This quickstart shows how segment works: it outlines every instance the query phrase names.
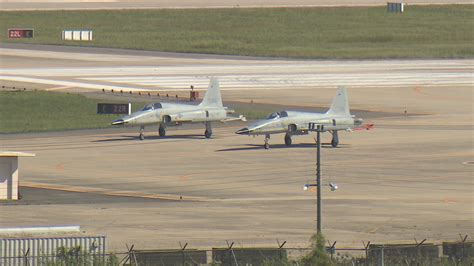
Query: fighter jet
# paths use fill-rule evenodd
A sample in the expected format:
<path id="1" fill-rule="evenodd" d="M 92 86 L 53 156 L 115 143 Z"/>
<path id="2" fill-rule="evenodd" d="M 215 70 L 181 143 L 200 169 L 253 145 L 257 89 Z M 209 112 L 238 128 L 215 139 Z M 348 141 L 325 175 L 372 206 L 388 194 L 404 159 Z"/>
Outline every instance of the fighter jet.
<path id="1" fill-rule="evenodd" d="M 270 135 L 273 134 L 285 133 L 284 139 L 286 146 L 292 145 L 292 136 L 297 135 L 309 134 L 309 124 L 318 125 L 323 125 L 323 132 L 330 132 L 332 135 L 331 147 L 337 147 L 339 143 L 338 131 L 343 130 L 349 131 L 362 128 L 369 129 L 374 125 L 362 125 L 363 120 L 352 115 L 350 113 L 347 97 L 347 93 L 345 88 L 339 87 L 336 95 L 328 111 L 324 113 L 318 113 L 294 111 L 281 111 L 270 114 L 266 119 L 258 121 L 250 125 L 235 132 L 236 134 L 245 135 L 265 135 L 264 149 L 268 149 L 270 147 L 269 143 Z"/>
<path id="2" fill-rule="evenodd" d="M 126 115 L 112 122 L 112 125 L 136 125 L 140 126 L 139 139 L 144 141 L 145 137 L 143 132 L 146 125 L 159 124 L 158 132 L 160 137 L 166 136 L 166 127 L 169 126 L 181 125 L 183 123 L 205 123 L 205 129 L 204 136 L 209 139 L 212 135 L 212 131 L 211 122 L 225 122 L 239 120 L 246 121 L 242 115 L 238 117 L 232 117 L 227 115 L 234 112 L 223 106 L 220 91 L 219 82 L 217 78 L 211 78 L 207 91 L 202 101 L 199 105 L 193 105 L 185 104 L 160 102 L 147 104 L 140 110 L 128 115 Z"/>

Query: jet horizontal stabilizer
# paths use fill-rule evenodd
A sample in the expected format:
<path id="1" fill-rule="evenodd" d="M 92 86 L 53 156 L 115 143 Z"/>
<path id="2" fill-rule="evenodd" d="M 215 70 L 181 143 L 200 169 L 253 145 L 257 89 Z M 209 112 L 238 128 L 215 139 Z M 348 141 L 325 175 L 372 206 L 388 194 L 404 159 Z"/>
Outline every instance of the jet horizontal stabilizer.
<path id="1" fill-rule="evenodd" d="M 220 121 L 225 123 L 228 122 L 237 121 L 241 121 L 245 122 L 247 121 L 246 117 L 242 116 L 244 115 L 239 115 L 239 117 L 233 117 L 231 116 L 223 120 Z"/>

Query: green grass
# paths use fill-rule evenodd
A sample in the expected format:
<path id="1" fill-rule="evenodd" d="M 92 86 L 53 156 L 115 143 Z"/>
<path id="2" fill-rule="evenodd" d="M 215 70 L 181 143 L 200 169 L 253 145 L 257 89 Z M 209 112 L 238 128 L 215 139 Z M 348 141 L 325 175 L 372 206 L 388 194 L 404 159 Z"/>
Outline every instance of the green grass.
<path id="1" fill-rule="evenodd" d="M 0 91 L 0 133 L 17 133 L 38 132 L 81 129 L 104 128 L 111 127 L 111 122 L 121 115 L 102 115 L 96 114 L 97 107 L 97 103 L 102 102 L 127 102 L 127 100 L 120 100 L 114 99 L 110 101 L 99 99 L 88 98 L 82 95 L 56 92 L 36 91 Z M 250 120 L 256 119 L 260 119 L 275 111 L 273 107 L 256 105 L 240 104 L 234 103 L 230 108 L 235 110 L 235 116 L 242 114 Z M 136 111 L 146 103 L 153 101 L 144 99 L 132 103 L 132 111 Z"/>
<path id="2" fill-rule="evenodd" d="M 119 115 L 100 115 L 96 114 L 97 107 L 97 102 L 105 102 L 100 100 L 89 99 L 84 96 L 72 94 L 36 91 L 24 92 L 6 92 L 0 92 L 0 133 L 17 133 L 47 131 L 92 128 L 100 128 L 109 127 L 112 120 Z"/>
<path id="3" fill-rule="evenodd" d="M 439 5 L 437 6 L 407 6 L 404 14 L 387 13 L 385 7 L 330 7 L 318 8 L 228 9 L 156 10 L 86 11 L 34 11 L 0 12 L 0 42 L 14 42 L 77 45 L 181 52 L 307 58 L 348 58 L 352 59 L 373 58 L 472 58 L 474 54 L 474 5 Z M 82 42 L 65 42 L 60 39 L 62 29 L 92 29 L 94 33 L 94 41 L 90 43 Z M 30 40 L 6 40 L 7 29 L 12 27 L 35 27 L 35 38 Z"/>

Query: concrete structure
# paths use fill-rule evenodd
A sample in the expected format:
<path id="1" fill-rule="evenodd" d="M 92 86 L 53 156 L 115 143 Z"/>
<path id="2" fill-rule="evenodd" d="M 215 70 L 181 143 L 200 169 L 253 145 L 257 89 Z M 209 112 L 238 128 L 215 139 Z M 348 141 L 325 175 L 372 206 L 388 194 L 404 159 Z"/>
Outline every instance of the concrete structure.
<path id="1" fill-rule="evenodd" d="M 36 155 L 31 153 L 16 152 L 4 151 L 0 151 L 0 200 L 18 200 L 18 185 L 19 181 L 18 172 L 18 157 L 31 157 Z"/>
<path id="2" fill-rule="evenodd" d="M 80 226 L 76 225 L 71 225 L 73 226 L 50 226 L 28 227 L 15 227 L 1 228 L 0 226 L 0 236 L 7 235 L 12 236 L 10 235 L 43 234 L 63 234 L 80 233 Z"/>
<path id="3" fill-rule="evenodd" d="M 16 238 L 0 238 L 0 265 L 36 265 L 55 264 L 57 258 L 52 256 L 57 253 L 59 248 L 63 247 L 68 249 L 80 247 L 80 253 L 84 252 L 90 255 L 97 262 L 102 265 L 105 259 L 102 255 L 104 255 L 106 250 L 106 236 L 62 236 L 57 237 L 38 237 Z"/>

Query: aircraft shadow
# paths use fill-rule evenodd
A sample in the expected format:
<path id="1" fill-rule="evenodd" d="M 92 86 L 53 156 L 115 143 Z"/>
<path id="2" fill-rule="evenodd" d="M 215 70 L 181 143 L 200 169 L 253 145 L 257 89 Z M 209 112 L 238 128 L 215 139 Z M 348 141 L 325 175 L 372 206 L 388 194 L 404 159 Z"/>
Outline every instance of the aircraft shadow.
<path id="1" fill-rule="evenodd" d="M 197 135 L 173 135 L 162 137 L 155 135 L 149 136 L 145 136 L 145 140 L 142 141 L 146 142 L 148 140 L 154 140 L 175 139 L 205 139 L 204 135 L 200 135 L 196 134 Z M 123 135 L 117 138 L 110 138 L 92 141 L 93 142 L 100 142 L 98 143 L 105 142 L 128 141 L 133 140 L 139 140 L 138 136 Z"/>
<path id="2" fill-rule="evenodd" d="M 292 144 L 291 146 L 287 146 L 284 144 L 271 144 L 270 146 L 270 150 L 273 149 L 288 149 L 309 148 L 316 148 L 316 144 L 314 143 L 300 143 L 296 144 Z M 253 150 L 263 150 L 264 148 L 262 143 L 262 145 L 254 144 L 245 144 L 245 147 L 241 147 L 224 149 L 216 150 L 216 152 L 238 151 Z M 334 149 L 331 144 L 332 143 L 322 143 L 321 147 L 325 149 L 327 148 Z M 337 148 L 335 149 L 342 148 L 346 148 L 350 147 L 350 144 L 339 144 Z"/>

